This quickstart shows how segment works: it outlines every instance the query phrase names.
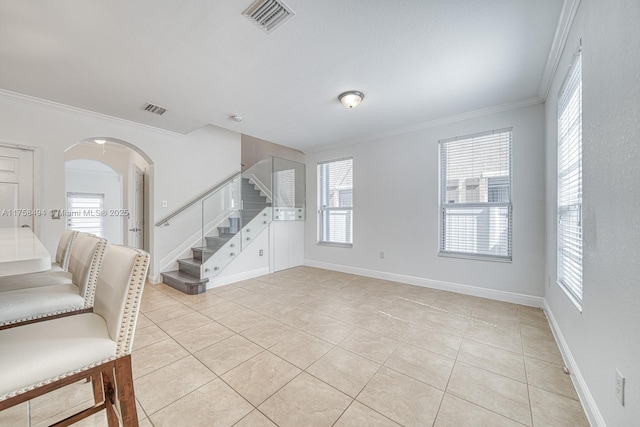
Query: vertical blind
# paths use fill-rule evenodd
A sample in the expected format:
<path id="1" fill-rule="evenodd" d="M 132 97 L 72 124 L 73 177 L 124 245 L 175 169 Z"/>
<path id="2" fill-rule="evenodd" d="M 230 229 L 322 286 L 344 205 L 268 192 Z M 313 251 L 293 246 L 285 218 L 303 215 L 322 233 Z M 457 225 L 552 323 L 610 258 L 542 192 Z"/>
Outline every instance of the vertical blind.
<path id="1" fill-rule="evenodd" d="M 345 244 L 349 245 L 353 243 L 353 171 L 352 158 L 349 158 L 318 164 L 317 169 L 318 174 L 317 181 L 318 207 L 319 241 L 325 243 Z"/>
<path id="2" fill-rule="evenodd" d="M 582 301 L 582 97 L 581 56 L 579 52 L 558 95 L 558 169 L 557 226 L 557 279 L 578 301 Z"/>
<path id="3" fill-rule="evenodd" d="M 512 258 L 511 154 L 512 150 L 512 129 L 509 128 L 440 141 L 440 165 L 441 195 L 440 254 L 493 258 L 508 260 Z"/>
<path id="4" fill-rule="evenodd" d="M 67 193 L 67 229 L 76 231 L 80 231 L 96 235 L 102 237 L 104 234 L 103 208 L 104 200 L 104 194 L 76 193 Z"/>

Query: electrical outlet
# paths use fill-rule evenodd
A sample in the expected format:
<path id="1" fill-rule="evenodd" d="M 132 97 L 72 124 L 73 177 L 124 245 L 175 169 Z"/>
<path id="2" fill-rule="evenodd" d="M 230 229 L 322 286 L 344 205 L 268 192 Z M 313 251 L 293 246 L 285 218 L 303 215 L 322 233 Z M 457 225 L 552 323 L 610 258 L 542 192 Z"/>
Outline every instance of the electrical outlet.
<path id="1" fill-rule="evenodd" d="M 168 203 L 167 200 L 162 200 L 162 207 L 164 208 L 168 207 Z"/>
<path id="2" fill-rule="evenodd" d="M 263 249 L 260 249 L 259 252 L 259 256 L 263 256 L 264 254 L 264 253 Z"/>
<path id="3" fill-rule="evenodd" d="M 625 379 L 618 369 L 616 369 L 616 373 L 615 390 L 616 396 L 620 402 L 623 407 L 624 405 L 624 393 Z"/>
<path id="4" fill-rule="evenodd" d="M 384 259 L 385 258 L 385 254 L 384 251 L 380 251 L 379 255 L 381 259 Z"/>

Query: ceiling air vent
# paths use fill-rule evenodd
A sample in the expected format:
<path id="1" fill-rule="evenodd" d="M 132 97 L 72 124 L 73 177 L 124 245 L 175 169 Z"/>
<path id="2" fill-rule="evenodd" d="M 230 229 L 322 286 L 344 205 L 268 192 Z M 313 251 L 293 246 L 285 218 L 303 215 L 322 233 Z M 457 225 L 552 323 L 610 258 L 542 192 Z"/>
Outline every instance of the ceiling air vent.
<path id="1" fill-rule="evenodd" d="M 252 22 L 262 29 L 267 33 L 270 33 L 295 14 L 284 2 L 275 0 L 258 0 L 248 7 L 242 15 L 246 17 Z"/>
<path id="2" fill-rule="evenodd" d="M 163 115 L 167 110 L 166 108 L 155 105 L 154 104 L 146 103 L 142 108 L 142 109 L 151 113 L 159 115 Z"/>

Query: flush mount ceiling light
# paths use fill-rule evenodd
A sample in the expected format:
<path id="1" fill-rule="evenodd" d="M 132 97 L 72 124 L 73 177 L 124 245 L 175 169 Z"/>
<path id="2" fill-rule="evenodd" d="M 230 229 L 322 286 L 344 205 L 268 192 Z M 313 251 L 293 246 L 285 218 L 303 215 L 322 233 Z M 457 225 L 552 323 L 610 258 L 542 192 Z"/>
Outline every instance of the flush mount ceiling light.
<path id="1" fill-rule="evenodd" d="M 95 139 L 94 141 L 96 144 L 103 145 L 106 143 L 106 140 L 102 139 Z"/>
<path id="2" fill-rule="evenodd" d="M 347 108 L 352 109 L 359 105 L 364 98 L 364 94 L 359 91 L 348 91 L 340 94 L 338 98 L 343 105 Z"/>

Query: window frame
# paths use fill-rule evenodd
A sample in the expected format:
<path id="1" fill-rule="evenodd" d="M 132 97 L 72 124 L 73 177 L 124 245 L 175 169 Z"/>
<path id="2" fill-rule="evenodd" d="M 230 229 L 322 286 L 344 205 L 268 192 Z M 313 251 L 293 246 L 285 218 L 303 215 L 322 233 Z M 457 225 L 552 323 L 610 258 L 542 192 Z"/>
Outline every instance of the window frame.
<path id="1" fill-rule="evenodd" d="M 439 178 L 439 213 L 438 256 L 509 263 L 513 261 L 513 127 L 509 127 L 445 139 L 438 142 Z M 509 133 L 508 176 L 487 177 L 487 192 L 489 178 L 497 178 L 503 182 L 508 177 L 508 188 L 509 198 L 508 202 L 497 202 L 449 203 L 445 200 L 447 196 L 447 190 L 451 185 L 452 178 L 448 180 L 446 170 L 447 162 L 443 158 L 444 154 L 443 149 L 447 143 L 464 141 L 488 135 L 500 134 L 501 133 Z M 479 252 L 469 252 L 445 250 L 447 229 L 446 222 L 448 209 L 469 210 L 473 216 L 475 210 L 484 209 L 488 207 L 506 208 L 508 237 L 507 238 L 507 255 L 501 255 Z M 460 186 L 465 187 L 470 179 L 460 179 L 457 192 Z M 460 196 L 458 193 L 458 201 Z"/>
<path id="2" fill-rule="evenodd" d="M 104 211 L 105 193 L 67 192 L 67 211 L 66 229 L 71 230 L 91 233 L 104 238 L 105 230 Z M 77 215 L 73 213 L 72 199 L 95 199 L 99 200 L 99 207 L 93 209 L 82 208 L 82 214 Z M 73 223 L 74 219 L 84 219 L 86 218 L 90 218 L 99 222 L 99 231 L 95 232 L 89 231 L 85 228 L 81 228 L 73 227 Z M 84 215 L 90 212 L 90 215 Z"/>
<path id="3" fill-rule="evenodd" d="M 557 128 L 556 201 L 556 282 L 580 312 L 582 307 L 584 292 L 583 267 L 584 252 L 583 199 L 583 141 L 582 137 L 583 123 L 582 90 L 582 49 L 580 45 L 573 57 L 567 73 L 558 93 L 557 102 Z M 566 146 L 574 142 L 569 138 L 562 140 L 563 134 L 561 128 L 565 113 L 570 112 L 567 108 L 577 93 L 579 97 L 577 115 L 569 120 L 579 121 L 579 137 L 577 141 L 579 152 L 576 157 L 569 155 L 565 158 Z M 579 202 L 566 204 L 561 204 L 561 200 L 564 180 L 561 175 L 577 165 L 579 177 L 578 175 Z M 570 231 L 563 232 L 562 215 L 577 215 L 577 226 L 578 238 L 572 237 Z M 563 255 L 563 241 L 579 248 L 579 262 Z M 567 93 L 576 73 L 579 73 L 578 77 L 579 81 L 572 92 Z M 577 272 L 577 284 L 571 280 L 567 281 L 567 276 L 563 272 L 571 269 L 571 279 L 576 279 L 575 273 Z M 564 184 L 569 186 L 568 178 Z M 563 103 L 566 107 L 561 110 Z M 572 226 L 568 222 L 564 225 Z M 563 164 L 567 165 L 563 169 Z"/>
<path id="4" fill-rule="evenodd" d="M 316 199 L 318 204 L 317 209 L 317 244 L 321 245 L 345 247 L 349 248 L 353 246 L 354 235 L 353 230 L 353 157 L 346 157 L 320 162 L 317 163 L 317 170 L 316 174 L 317 181 L 316 190 L 318 193 Z M 330 164 L 345 161 L 350 161 L 351 172 L 352 178 L 351 187 L 337 188 L 338 193 L 339 205 L 341 199 L 340 194 L 347 189 L 351 191 L 351 206 L 325 207 L 321 205 L 321 191 L 320 187 L 323 180 L 322 176 L 323 172 L 323 167 Z M 346 215 L 349 217 L 348 228 L 348 234 L 350 238 L 350 242 L 342 242 L 330 240 L 330 232 L 325 223 L 329 222 L 329 217 L 326 213 L 333 212 L 347 211 Z"/>

